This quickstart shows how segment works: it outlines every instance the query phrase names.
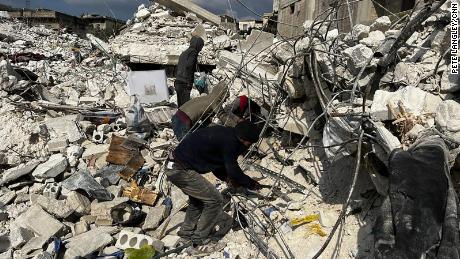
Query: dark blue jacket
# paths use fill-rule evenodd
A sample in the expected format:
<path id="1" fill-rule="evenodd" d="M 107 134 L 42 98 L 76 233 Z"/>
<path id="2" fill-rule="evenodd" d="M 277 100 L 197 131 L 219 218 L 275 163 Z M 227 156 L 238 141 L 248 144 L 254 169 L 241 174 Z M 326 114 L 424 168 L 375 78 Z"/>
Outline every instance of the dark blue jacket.
<path id="1" fill-rule="evenodd" d="M 186 167 L 201 173 L 213 172 L 219 179 L 224 180 L 228 177 L 245 187 L 250 187 L 254 185 L 254 181 L 248 176 L 244 174 L 238 164 L 237 159 L 247 148 L 238 139 L 235 134 L 234 128 L 219 126 L 213 126 L 206 128 L 200 129 L 186 136 L 174 151 L 174 157 L 176 161 Z"/>

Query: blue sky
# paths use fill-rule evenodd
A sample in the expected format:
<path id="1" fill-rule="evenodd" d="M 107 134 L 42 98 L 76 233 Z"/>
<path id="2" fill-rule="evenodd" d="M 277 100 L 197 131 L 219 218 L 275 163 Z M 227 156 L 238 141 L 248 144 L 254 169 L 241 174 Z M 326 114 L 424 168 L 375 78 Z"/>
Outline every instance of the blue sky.
<path id="1" fill-rule="evenodd" d="M 149 0 L 30 0 L 31 4 L 31 8 L 44 8 L 51 9 L 78 16 L 85 13 L 93 13 L 110 16 L 124 20 L 131 18 L 139 5 L 145 3 L 143 4 L 149 5 Z M 255 18 L 256 16 L 247 10 L 235 0 L 193 0 L 196 3 L 212 12 L 219 14 L 230 14 L 229 1 L 232 7 L 234 13 L 238 18 L 243 19 L 251 17 Z M 240 0 L 256 12 L 262 14 L 265 12 L 270 12 L 272 8 L 272 0 Z M 0 0 L 0 4 L 4 4 L 16 7 L 25 7 L 26 0 Z"/>

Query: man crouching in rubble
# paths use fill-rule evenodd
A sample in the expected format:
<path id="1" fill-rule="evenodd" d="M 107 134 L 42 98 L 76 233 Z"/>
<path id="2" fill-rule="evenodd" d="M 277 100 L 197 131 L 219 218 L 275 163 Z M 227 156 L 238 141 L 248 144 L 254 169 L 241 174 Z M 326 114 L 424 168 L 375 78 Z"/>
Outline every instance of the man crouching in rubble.
<path id="1" fill-rule="evenodd" d="M 194 80 L 194 73 L 196 69 L 198 56 L 204 45 L 204 39 L 195 36 L 191 39 L 189 48 L 182 52 L 179 58 L 176 75 L 176 79 L 174 83 L 174 87 L 177 94 L 177 101 L 179 107 L 190 99 L 190 92 L 191 92 Z"/>
<path id="2" fill-rule="evenodd" d="M 222 126 L 216 126 L 200 129 L 187 136 L 183 140 L 169 156 L 165 172 L 169 180 L 189 196 L 189 203 L 184 221 L 178 235 L 187 240 L 191 240 L 192 244 L 188 251 L 191 255 L 200 256 L 224 249 L 223 243 L 215 243 L 211 241 L 210 237 L 218 219 L 223 210 L 223 198 L 215 186 L 200 175 L 212 171 L 220 180 L 234 181 L 241 186 L 253 189 L 260 189 L 260 184 L 243 173 L 237 162 L 237 157 L 247 150 L 251 144 L 257 142 L 261 130 L 249 121 L 242 121 L 233 128 Z"/>

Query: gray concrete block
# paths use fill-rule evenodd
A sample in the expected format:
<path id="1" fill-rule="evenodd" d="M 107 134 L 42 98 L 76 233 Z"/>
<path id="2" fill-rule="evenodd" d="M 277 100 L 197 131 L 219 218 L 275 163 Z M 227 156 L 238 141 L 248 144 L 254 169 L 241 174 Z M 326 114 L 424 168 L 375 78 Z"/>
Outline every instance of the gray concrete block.
<path id="1" fill-rule="evenodd" d="M 153 246 L 154 239 L 151 237 L 146 235 L 138 234 L 129 231 L 123 230 L 119 233 L 119 237 L 117 241 L 115 246 L 120 249 L 124 250 L 128 248 L 133 248 L 138 249 L 145 245 L 151 245 Z"/>
<path id="2" fill-rule="evenodd" d="M 57 138 L 59 139 L 54 139 L 50 140 L 47 144 L 48 150 L 51 152 L 63 152 L 67 148 L 69 144 L 69 140 L 66 138 Z"/>
<path id="3" fill-rule="evenodd" d="M 35 178 L 42 179 L 53 178 L 65 171 L 68 165 L 66 157 L 65 157 L 61 154 L 54 154 L 44 163 L 41 164 L 36 167 L 32 174 Z"/>
<path id="4" fill-rule="evenodd" d="M 2 182 L 0 185 L 3 185 L 10 182 L 15 180 L 22 176 L 29 174 L 32 170 L 36 168 L 40 163 L 39 161 L 31 161 L 27 163 L 19 165 L 19 166 L 11 168 L 3 172 L 2 178 Z"/>
<path id="5" fill-rule="evenodd" d="M 56 183 L 54 182 L 52 183 L 46 183 L 43 190 L 43 194 L 44 196 L 56 199 L 59 197 L 60 193 L 62 188 L 60 183 Z"/>
<path id="6" fill-rule="evenodd" d="M 65 200 L 57 200 L 53 198 L 42 196 L 44 195 L 39 195 L 31 194 L 31 200 L 33 204 L 36 204 L 43 208 L 45 211 L 53 215 L 57 218 L 65 218 L 71 215 L 74 211 L 73 209 L 67 206 Z"/>
<path id="7" fill-rule="evenodd" d="M 164 218 L 166 210 L 166 206 L 164 205 L 160 205 L 149 209 L 143 225 L 142 224 L 142 229 L 145 230 L 155 230 L 159 225 L 162 219 Z"/>
<path id="8" fill-rule="evenodd" d="M 60 222 L 53 217 L 42 209 L 39 205 L 34 205 L 31 207 L 17 218 L 15 222 L 18 226 L 32 230 L 35 234 L 44 237 L 60 236 L 62 234 L 61 232 L 65 226 Z"/>
<path id="9" fill-rule="evenodd" d="M 34 233 L 30 230 L 25 228 L 20 227 L 14 224 L 13 223 L 10 227 L 10 236 L 11 246 L 16 249 L 20 247 L 26 243 L 31 239 L 34 237 Z"/>
<path id="10" fill-rule="evenodd" d="M 72 191 L 67 195 L 66 204 L 69 208 L 73 209 L 78 216 L 89 214 L 91 210 L 91 203 L 89 199 L 86 196 L 75 191 Z"/>
<path id="11" fill-rule="evenodd" d="M 52 118 L 45 121 L 45 124 L 50 134 L 51 139 L 66 138 L 72 143 L 77 142 L 84 139 L 84 135 L 80 131 L 75 122 L 78 120 L 78 115 L 68 115 L 62 117 Z"/>
<path id="12" fill-rule="evenodd" d="M 84 233 L 73 237 L 68 240 L 68 244 L 65 245 L 67 249 L 64 255 L 63 259 L 73 259 L 79 257 L 85 257 L 111 243 L 113 239 L 111 235 L 105 232 L 101 229 L 97 228 Z"/>

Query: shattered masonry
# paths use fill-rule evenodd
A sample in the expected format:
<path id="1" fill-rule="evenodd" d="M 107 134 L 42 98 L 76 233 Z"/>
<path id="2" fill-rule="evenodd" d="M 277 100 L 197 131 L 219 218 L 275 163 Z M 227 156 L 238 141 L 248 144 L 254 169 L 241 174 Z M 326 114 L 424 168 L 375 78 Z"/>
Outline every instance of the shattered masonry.
<path id="1" fill-rule="evenodd" d="M 162 177 L 162 167 L 169 150 L 177 143 L 169 123 L 175 111 L 176 95 L 159 104 L 144 103 L 130 96 L 131 87 L 132 67 L 153 64 L 167 68 L 176 65 L 181 52 L 187 48 L 192 35 L 205 39 L 205 46 L 199 57 L 199 64 L 208 68 L 208 79 L 211 86 L 224 79 L 229 82 L 228 104 L 238 95 L 247 95 L 265 109 L 267 131 L 249 157 L 240 160 L 246 174 L 273 189 L 262 189 L 258 195 L 231 196 L 232 209 L 219 220 L 219 231 L 229 230 L 224 218 L 235 216 L 232 229 L 223 238 L 226 248 L 205 258 L 314 258 L 324 246 L 323 258 L 391 258 L 400 251 L 409 257 L 435 258 L 440 253 L 458 253 L 458 217 L 445 215 L 458 215 L 460 120 L 460 89 L 458 76 L 450 74 L 450 1 L 433 1 L 399 19 L 392 15 L 379 17 L 369 25 L 355 24 L 349 32 L 338 30 L 333 18 L 336 6 L 328 6 L 324 17 L 305 21 L 299 36 L 287 40 L 262 30 L 254 30 L 247 36 L 222 28 L 213 14 L 196 14 L 183 10 L 182 0 L 162 2 L 177 2 L 173 10 L 156 3 L 141 6 L 120 34 L 106 42 L 90 34 L 84 39 L 74 34 L 54 31 L 40 26 L 31 27 L 12 19 L 2 19 L 0 25 L 0 258 L 48 258 L 55 252 L 51 237 L 57 237 L 66 242 L 63 258 L 87 257 L 94 255 L 107 255 L 148 244 L 161 253 L 178 245 L 177 231 L 185 216 L 186 195 Z M 421 223 L 421 231 L 427 231 L 425 222 L 436 230 L 436 234 L 424 234 L 418 250 L 397 242 L 408 226 Z M 222 191 L 228 186 L 209 173 L 206 178 Z M 174 79 L 169 74 L 164 88 L 173 86 Z M 402 191 L 418 196 L 414 203 Z M 185 252 L 170 256 L 187 258 Z M 192 90 L 192 98 L 199 96 L 198 91 Z M 140 106 L 146 116 L 138 116 Z M 436 200 L 434 206 L 426 194 Z M 403 170 L 418 175 L 416 179 Z M 437 233 L 444 233 L 442 241 Z M 454 239 L 450 247 L 445 243 Z"/>

